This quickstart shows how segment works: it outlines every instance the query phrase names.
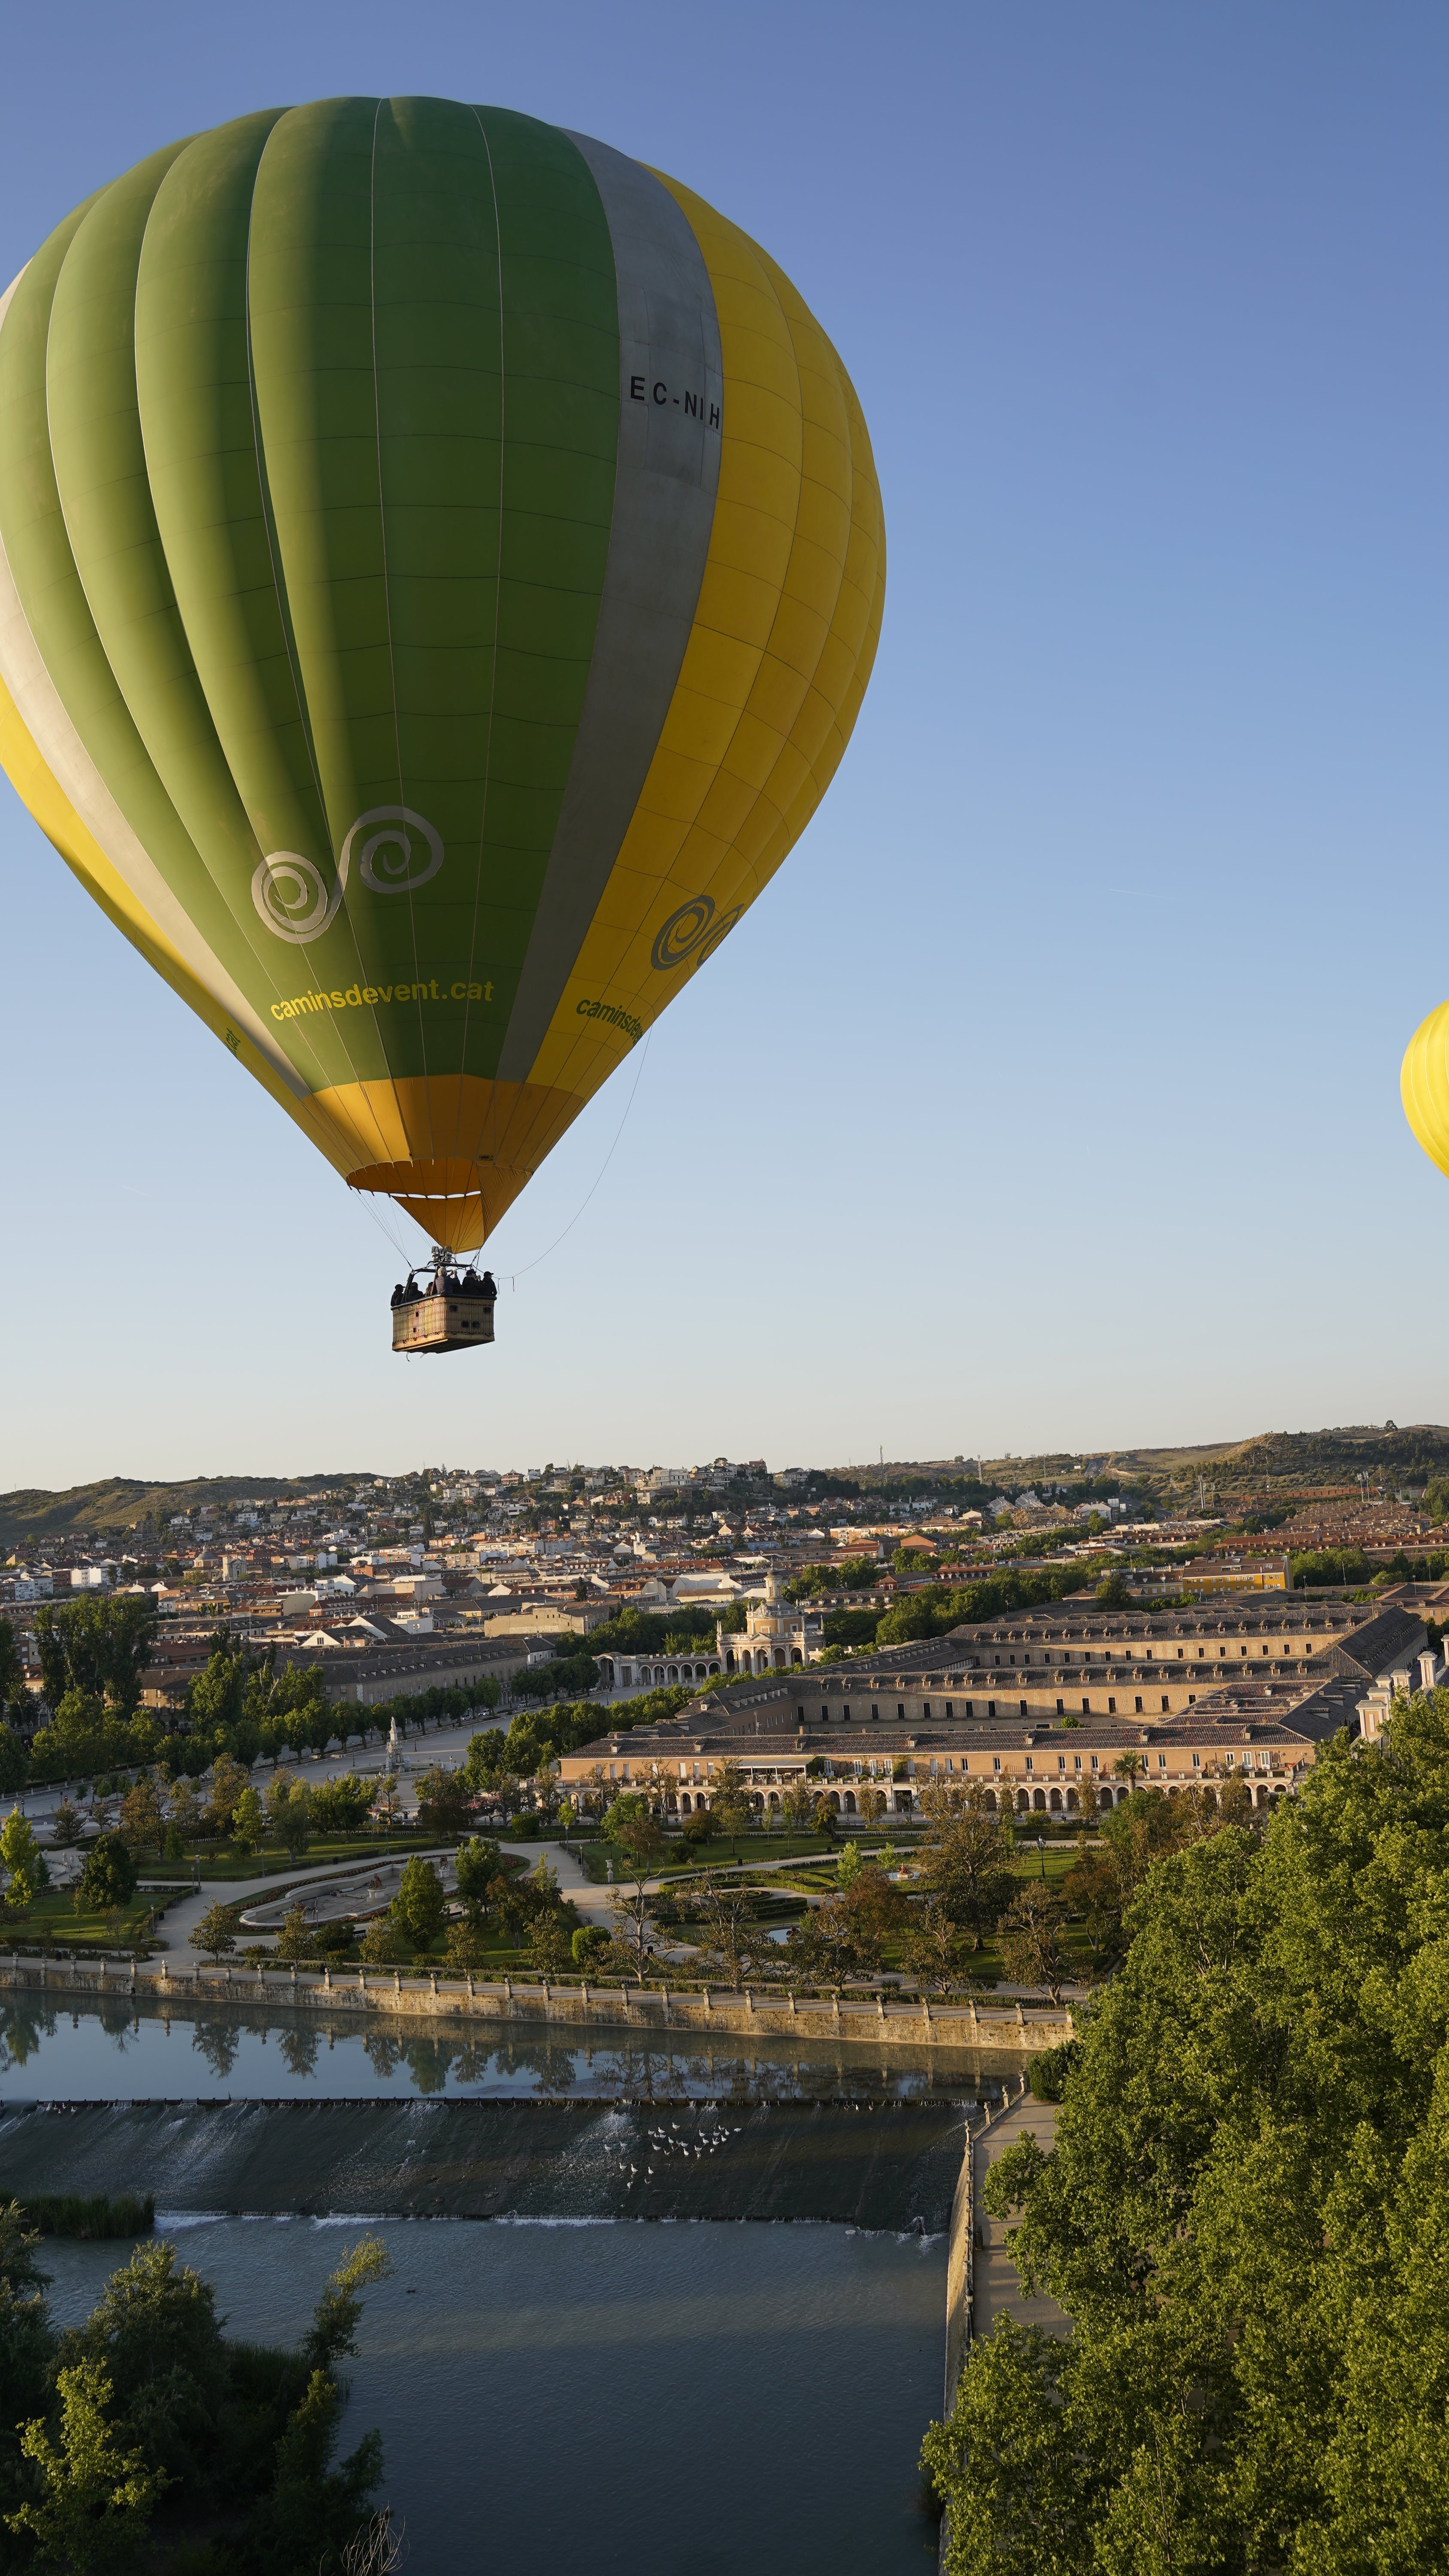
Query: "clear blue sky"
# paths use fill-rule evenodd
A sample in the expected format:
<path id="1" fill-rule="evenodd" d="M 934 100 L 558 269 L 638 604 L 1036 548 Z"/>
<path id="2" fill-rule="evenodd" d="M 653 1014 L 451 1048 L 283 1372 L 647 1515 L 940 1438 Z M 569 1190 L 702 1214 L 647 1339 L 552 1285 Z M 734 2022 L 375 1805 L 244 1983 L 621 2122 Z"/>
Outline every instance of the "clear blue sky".
<path id="1" fill-rule="evenodd" d="M 876 443 L 892 555 L 883 649 L 845 767 L 782 875 L 655 1032 L 622 1137 L 600 1182 L 639 1054 L 581 1119 L 494 1240 L 504 1273 L 535 1262 L 599 1183 L 565 1242 L 502 1296 L 496 1349 L 434 1366 L 389 1355 L 386 1299 L 399 1264 L 367 1212 L 94 911 L 0 781 L 10 1259 L 0 1486 L 139 1474 L 761 1454 L 785 1462 L 1218 1437 L 1337 1421 L 1445 1418 L 1449 1192 L 1403 1124 L 1396 1075 L 1407 1036 L 1449 989 L 1445 915 L 1447 17 L 1439 6 L 1026 0 L 1023 6 L 477 5 L 259 0 L 237 9 L 79 3 L 10 20 L 0 161 L 0 265 L 8 279 L 72 203 L 160 142 L 256 106 L 343 91 L 433 92 L 502 102 L 596 134 L 683 177 L 764 242 L 799 284 L 852 369 Z"/>

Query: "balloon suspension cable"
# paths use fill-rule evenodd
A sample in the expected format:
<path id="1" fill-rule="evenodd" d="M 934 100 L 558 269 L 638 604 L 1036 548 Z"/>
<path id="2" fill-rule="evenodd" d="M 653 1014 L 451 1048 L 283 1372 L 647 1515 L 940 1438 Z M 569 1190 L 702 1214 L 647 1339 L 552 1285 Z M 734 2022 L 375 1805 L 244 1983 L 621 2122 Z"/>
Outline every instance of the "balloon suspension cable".
<path id="1" fill-rule="evenodd" d="M 407 1264 L 407 1250 L 397 1231 L 386 1219 L 379 1208 L 374 1194 L 359 1192 L 355 1194 L 363 1198 L 367 1211 L 401 1261 Z M 410 1271 L 419 1265 L 414 1263 L 408 1265 Z"/>
<path id="2" fill-rule="evenodd" d="M 593 1184 L 568 1224 L 547 1248 L 530 1262 L 506 1274 L 512 1287 L 518 1278 L 546 1260 L 577 1224 L 600 1185 L 621 1139 L 633 1105 L 648 1053 L 652 1030 L 645 1038 L 635 1079 L 613 1140 Z"/>

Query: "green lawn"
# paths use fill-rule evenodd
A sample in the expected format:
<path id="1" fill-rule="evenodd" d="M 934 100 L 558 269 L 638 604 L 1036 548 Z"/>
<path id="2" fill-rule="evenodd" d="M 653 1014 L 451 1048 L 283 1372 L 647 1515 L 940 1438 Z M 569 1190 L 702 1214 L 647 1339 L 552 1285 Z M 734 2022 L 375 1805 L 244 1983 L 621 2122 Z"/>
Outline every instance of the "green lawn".
<path id="1" fill-rule="evenodd" d="M 152 1900 L 139 1888 L 133 1904 L 117 1917 L 75 1911 L 71 1890 L 46 1891 L 34 1906 L 0 1930 L 0 1946 L 7 1950 L 32 1947 L 112 1949 L 146 1946 L 152 1913 Z M 158 1901 L 155 1910 L 158 1926 L 163 1907 Z"/>
<path id="2" fill-rule="evenodd" d="M 202 1884 L 297 1873 L 348 1861 L 363 1865 L 388 1856 L 402 1856 L 414 1849 L 437 1850 L 456 1838 L 424 1834 L 416 1828 L 396 1826 L 387 1834 L 371 1833 L 349 1837 L 317 1837 L 301 1855 L 272 1840 L 259 1852 L 246 1853 L 230 1842 L 195 1845 L 180 1862 L 148 1859 L 142 1863 L 143 1883 L 156 1879 L 169 1885 L 184 1877 L 189 1879 L 198 1868 Z"/>

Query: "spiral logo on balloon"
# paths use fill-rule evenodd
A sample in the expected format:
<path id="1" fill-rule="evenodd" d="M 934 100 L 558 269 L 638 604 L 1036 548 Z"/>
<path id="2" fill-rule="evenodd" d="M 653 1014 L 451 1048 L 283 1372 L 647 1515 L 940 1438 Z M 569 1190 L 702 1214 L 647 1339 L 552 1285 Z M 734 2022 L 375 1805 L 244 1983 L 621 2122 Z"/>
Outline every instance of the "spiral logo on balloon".
<path id="1" fill-rule="evenodd" d="M 400 806 L 369 809 L 357 818 L 345 837 L 332 887 L 314 860 L 290 851 L 273 852 L 259 862 L 252 877 L 252 898 L 259 917 L 273 935 L 291 944 L 304 945 L 329 929 L 340 909 L 355 854 L 362 883 L 378 894 L 412 893 L 440 871 L 445 855 L 441 836 L 426 818 L 412 809 Z"/>
<path id="2" fill-rule="evenodd" d="M 694 897 L 670 916 L 655 938 L 650 954 L 653 967 L 667 972 L 691 960 L 698 964 L 711 954 L 740 918 L 743 906 L 736 906 L 716 920 L 714 902 L 708 895 Z"/>

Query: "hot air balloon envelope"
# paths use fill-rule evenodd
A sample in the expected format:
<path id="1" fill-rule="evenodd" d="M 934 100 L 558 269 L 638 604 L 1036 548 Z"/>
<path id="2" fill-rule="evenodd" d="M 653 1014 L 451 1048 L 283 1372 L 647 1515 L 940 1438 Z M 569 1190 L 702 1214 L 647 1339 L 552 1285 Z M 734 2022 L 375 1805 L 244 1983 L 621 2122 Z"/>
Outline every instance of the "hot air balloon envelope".
<path id="1" fill-rule="evenodd" d="M 356 1188 L 391 1194 L 446 1247 L 480 1243 L 590 1096 L 734 926 L 810 820 L 849 739 L 876 649 L 885 577 L 880 498 L 860 406 L 827 337 L 769 255 L 685 187 L 606 146 L 506 110 L 431 99 L 341 99 L 253 115 L 157 152 L 66 217 L 0 301 L 0 758 L 36 819 L 109 916 Z"/>

